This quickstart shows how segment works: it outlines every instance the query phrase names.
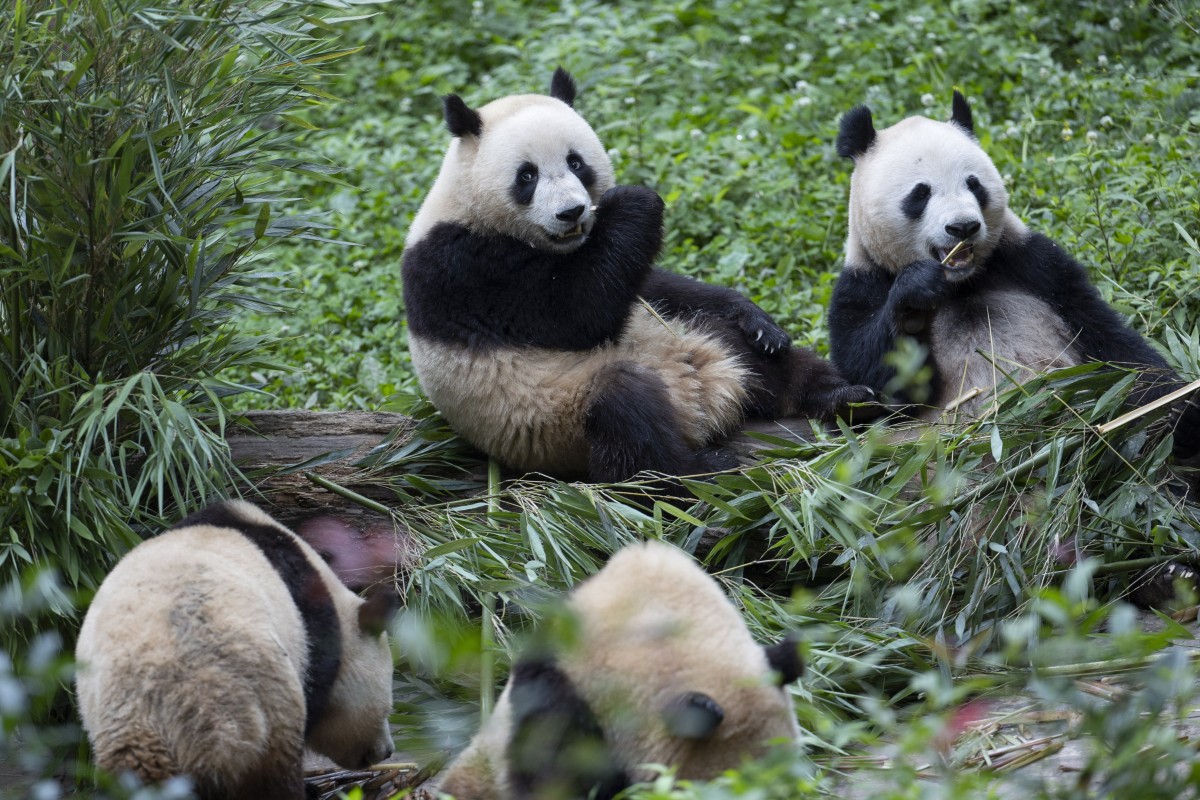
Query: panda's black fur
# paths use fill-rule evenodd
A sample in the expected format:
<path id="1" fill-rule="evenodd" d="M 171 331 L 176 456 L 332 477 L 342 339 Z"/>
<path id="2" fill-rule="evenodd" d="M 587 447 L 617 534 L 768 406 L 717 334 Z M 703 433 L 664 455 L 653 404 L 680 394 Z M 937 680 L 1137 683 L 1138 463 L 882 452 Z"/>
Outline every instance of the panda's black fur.
<path id="1" fill-rule="evenodd" d="M 949 124 L 915 117 L 880 132 L 874 128 L 869 108 L 858 106 L 843 117 L 837 143 L 838 154 L 856 161 L 851 188 L 851 218 L 845 262 L 828 308 L 832 359 L 847 378 L 883 391 L 895 373 L 884 360 L 900 336 L 913 336 L 930 350 L 928 361 L 934 371 L 932 404 L 943 408 L 964 389 L 963 375 L 979 374 L 990 368 L 983 356 L 964 351 L 976 347 L 1010 359 L 999 367 L 1021 374 L 1019 367 L 1044 368 L 1095 360 L 1141 370 L 1143 376 L 1132 401 L 1139 403 L 1161 397 L 1180 383 L 1163 358 L 1104 301 L 1081 265 L 1052 240 L 1026 228 L 1007 207 L 1007 195 L 999 175 L 974 138 L 974 124 L 967 100 L 956 91 Z M 1195 398 L 1176 415 L 1174 453 L 1183 458 L 1200 452 L 1200 411 Z M 971 242 L 964 263 L 945 268 L 940 262 L 957 239 Z M 934 220 L 925 218 L 930 202 L 941 202 Z M 914 398 L 901 394 L 897 400 L 910 403 Z"/>
<path id="2" fill-rule="evenodd" d="M 645 187 L 614 186 L 611 162 L 589 125 L 572 109 L 576 87 L 561 69 L 552 79 L 550 96 L 512 95 L 473 111 L 454 94 L 445 99 L 446 123 L 454 137 L 438 178 L 409 230 L 402 269 L 410 348 L 417 373 L 428 396 L 461 435 L 512 469 L 617 482 L 645 470 L 676 476 L 728 468 L 736 462 L 718 446 L 746 415 L 773 417 L 800 414 L 826 418 L 873 395 L 866 387 L 848 385 L 827 361 L 790 344 L 790 338 L 765 312 L 739 293 L 652 268 L 662 244 L 663 202 Z M 653 306 L 660 320 L 643 307 L 638 297 Z"/>

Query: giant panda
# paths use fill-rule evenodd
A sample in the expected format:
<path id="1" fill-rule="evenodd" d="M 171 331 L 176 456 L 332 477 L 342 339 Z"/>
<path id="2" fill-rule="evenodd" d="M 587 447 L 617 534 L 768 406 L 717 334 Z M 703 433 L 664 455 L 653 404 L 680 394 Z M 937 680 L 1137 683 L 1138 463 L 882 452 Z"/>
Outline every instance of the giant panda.
<path id="1" fill-rule="evenodd" d="M 445 121 L 453 137 L 439 174 L 410 227 L 403 256 L 402 277 L 412 363 L 426 395 L 459 434 L 512 470 L 607 482 L 626 480 L 643 469 L 676 476 L 725 469 L 734 463 L 718 445 L 746 415 L 774 417 L 798 414 L 826 418 L 873 395 L 867 387 L 848 385 L 826 360 L 790 344 L 790 337 L 765 312 L 739 293 L 652 268 L 662 242 L 663 201 L 649 188 L 614 185 L 613 167 L 595 132 L 573 108 L 576 90 L 573 79 L 560 67 L 551 80 L 550 95 L 510 95 L 473 110 L 457 94 L 444 97 Z"/>
<path id="2" fill-rule="evenodd" d="M 999 172 L 975 138 L 971 109 L 962 94 L 955 91 L 949 123 L 915 116 L 876 131 L 869 108 L 857 106 L 841 118 L 837 154 L 853 159 L 845 262 L 833 292 L 828 312 L 832 360 L 848 379 L 883 391 L 895 372 L 884 360 L 901 336 L 912 336 L 926 346 L 934 373 L 930 403 L 939 410 L 976 388 L 985 392 L 961 406 L 966 413 L 977 413 L 1006 372 L 1023 381 L 1032 372 L 1095 360 L 1138 369 L 1144 374 L 1137 401 L 1163 396 L 1179 382 L 1162 357 L 1103 300 L 1081 265 L 1050 239 L 1027 228 L 1008 206 L 1008 196 Z M 1177 457 L 1200 453 L 1200 410 L 1194 398 L 1177 417 L 1174 446 Z M 902 394 L 898 400 L 911 403 L 915 398 Z"/>
<path id="3" fill-rule="evenodd" d="M 610 798 L 632 783 L 651 779 L 650 763 L 671 766 L 679 778 L 704 780 L 765 753 L 772 743 L 794 742 L 800 731 L 785 684 L 799 677 L 804 666 L 791 638 L 766 648 L 754 642 L 740 615 L 715 580 L 680 549 L 654 541 L 627 546 L 611 558 L 605 567 L 569 593 L 565 608 L 576 626 L 559 644 L 538 646 L 518 660 L 490 718 L 465 750 L 434 781 L 435 790 L 463 800 L 523 800 L 527 798 Z"/>
<path id="4" fill-rule="evenodd" d="M 122 558 L 100 586 L 85 616 L 76 648 L 78 707 L 97 765 L 111 772 L 133 771 L 146 783 L 186 773 L 201 798 L 259 799 L 304 797 L 302 761 L 305 744 L 347 768 L 363 768 L 389 755 L 393 749 L 387 719 L 392 709 L 392 655 L 384 628 L 395 608 L 395 593 L 385 588 L 364 600 L 345 587 L 307 544 L 266 514 L 248 503 L 236 501 L 211 506 L 186 518 L 178 526 L 139 544 Z"/>

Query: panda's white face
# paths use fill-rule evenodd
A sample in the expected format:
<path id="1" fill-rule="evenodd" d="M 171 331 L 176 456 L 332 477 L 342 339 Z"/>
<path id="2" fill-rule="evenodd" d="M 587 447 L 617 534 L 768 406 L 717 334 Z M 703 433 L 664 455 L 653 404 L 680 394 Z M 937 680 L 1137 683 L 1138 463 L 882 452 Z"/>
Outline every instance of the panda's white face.
<path id="1" fill-rule="evenodd" d="M 968 279 L 994 250 L 1012 217 L 1007 211 L 1007 193 L 996 167 L 974 139 L 957 125 L 913 116 L 877 133 L 874 143 L 857 159 L 851 183 L 848 261 L 861 261 L 863 257 L 895 273 L 917 260 L 932 258 L 944 264 L 944 274 L 950 282 Z"/>
<path id="2" fill-rule="evenodd" d="M 468 223 L 517 238 L 537 248 L 570 253 L 585 242 L 595 222 L 594 206 L 614 182 L 611 163 L 592 128 L 571 107 L 554 98 L 527 95 L 500 99 L 480 109 L 484 129 L 478 139 L 459 143 L 470 160 L 467 182 L 470 186 Z"/>

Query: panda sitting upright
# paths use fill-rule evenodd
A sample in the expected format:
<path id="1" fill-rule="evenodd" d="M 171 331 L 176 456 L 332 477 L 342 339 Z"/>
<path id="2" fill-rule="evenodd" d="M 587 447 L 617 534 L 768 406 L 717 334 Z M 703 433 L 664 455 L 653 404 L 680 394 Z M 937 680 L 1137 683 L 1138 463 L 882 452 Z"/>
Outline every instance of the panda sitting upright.
<path id="1" fill-rule="evenodd" d="M 963 409 L 977 412 L 1006 373 L 1025 380 L 1031 370 L 1044 370 L 1094 360 L 1140 369 L 1144 373 L 1138 399 L 1145 402 L 1168 393 L 1179 382 L 1162 357 L 1101 298 L 1083 267 L 1049 239 L 1028 229 L 1007 206 L 1007 193 L 997 169 L 975 139 L 971 111 L 964 97 L 955 91 L 950 123 L 914 116 L 877 132 L 868 107 L 858 106 L 843 117 L 837 143 L 838 155 L 854 159 L 845 261 L 828 309 L 832 359 L 846 377 L 882 392 L 895 373 L 884 359 L 904 334 L 925 344 L 934 371 L 931 404 L 941 409 L 972 389 L 990 390 Z M 1177 418 L 1174 445 L 1177 458 L 1200 452 L 1200 410 L 1194 398 Z"/>
<path id="2" fill-rule="evenodd" d="M 873 395 L 868 387 L 848 385 L 827 361 L 791 345 L 789 336 L 764 311 L 736 292 L 651 268 L 662 243 L 663 201 L 649 188 L 614 185 L 613 168 L 594 130 L 572 109 L 576 88 L 570 76 L 559 68 L 552 78 L 550 95 L 509 95 L 474 111 L 454 94 L 444 98 L 445 119 L 453 138 L 439 174 L 408 232 L 402 270 L 412 362 L 425 393 L 461 436 L 512 469 L 609 482 L 628 479 L 643 469 L 675 476 L 733 467 L 735 460 L 718 446 L 746 415 L 774 417 L 798 414 L 826 418 Z"/>

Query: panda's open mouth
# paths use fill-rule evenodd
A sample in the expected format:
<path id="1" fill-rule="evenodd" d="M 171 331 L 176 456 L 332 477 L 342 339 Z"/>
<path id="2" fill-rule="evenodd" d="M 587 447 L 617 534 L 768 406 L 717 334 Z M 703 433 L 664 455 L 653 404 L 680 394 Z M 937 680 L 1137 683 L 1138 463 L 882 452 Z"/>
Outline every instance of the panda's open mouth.
<path id="1" fill-rule="evenodd" d="M 585 231 L 582 223 L 578 223 L 574 228 L 563 233 L 549 234 L 550 238 L 557 241 L 564 241 L 583 236 Z"/>
<path id="2" fill-rule="evenodd" d="M 932 252 L 933 257 L 948 271 L 964 270 L 972 266 L 974 262 L 973 245 L 965 242 L 960 242 L 951 247 L 933 247 Z"/>

